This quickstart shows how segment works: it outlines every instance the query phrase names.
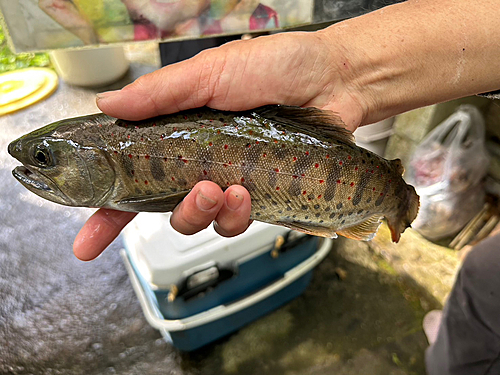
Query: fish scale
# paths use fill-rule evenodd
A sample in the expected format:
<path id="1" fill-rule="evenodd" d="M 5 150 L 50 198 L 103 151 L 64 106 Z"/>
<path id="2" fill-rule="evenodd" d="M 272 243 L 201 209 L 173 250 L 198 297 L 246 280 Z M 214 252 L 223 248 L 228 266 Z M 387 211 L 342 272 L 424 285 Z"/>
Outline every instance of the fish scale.
<path id="1" fill-rule="evenodd" d="M 211 180 L 223 189 L 238 183 L 249 191 L 252 199 L 251 218 L 321 236 L 334 237 L 338 234 L 357 239 L 370 239 L 376 231 L 383 217 L 387 218 L 395 242 L 415 217 L 418 209 L 418 195 L 401 177 L 403 170 L 399 160 L 388 161 L 355 145 L 351 134 L 341 127 L 341 120 L 333 113 L 316 109 L 284 106 L 267 106 L 244 112 L 224 112 L 202 108 L 137 122 L 118 120 L 102 114 L 60 121 L 22 137 L 9 145 L 9 152 L 23 163 L 25 169 L 16 169 L 13 174 L 30 190 L 48 199 L 67 205 L 105 207 L 127 211 L 171 211 L 200 180 Z M 89 170 L 88 181 L 77 180 L 77 163 L 85 163 Z M 79 192 L 72 188 L 72 183 L 80 189 L 85 182 L 92 190 L 85 193 L 86 200 L 79 198 Z M 45 157 L 44 152 L 51 166 L 40 166 Z M 30 178 L 38 180 L 29 184 L 26 169 Z M 43 192 L 35 186 L 47 186 Z"/>

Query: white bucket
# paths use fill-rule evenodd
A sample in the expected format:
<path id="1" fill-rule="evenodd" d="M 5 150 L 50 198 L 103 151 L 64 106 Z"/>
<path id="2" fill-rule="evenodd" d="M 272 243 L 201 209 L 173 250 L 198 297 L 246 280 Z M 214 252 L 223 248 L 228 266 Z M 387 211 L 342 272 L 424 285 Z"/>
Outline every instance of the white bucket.
<path id="1" fill-rule="evenodd" d="M 360 127 L 353 133 L 355 137 L 357 145 L 375 153 L 380 156 L 384 156 L 385 149 L 389 138 L 393 133 L 392 127 L 394 122 L 394 117 L 372 124 Z"/>
<path id="2" fill-rule="evenodd" d="M 114 46 L 91 49 L 67 50 L 58 50 L 51 52 L 51 58 L 57 72 L 64 81 L 70 84 L 80 86 L 102 86 L 110 84 L 121 78 L 127 71 L 129 67 L 129 62 L 126 57 L 122 46 Z"/>

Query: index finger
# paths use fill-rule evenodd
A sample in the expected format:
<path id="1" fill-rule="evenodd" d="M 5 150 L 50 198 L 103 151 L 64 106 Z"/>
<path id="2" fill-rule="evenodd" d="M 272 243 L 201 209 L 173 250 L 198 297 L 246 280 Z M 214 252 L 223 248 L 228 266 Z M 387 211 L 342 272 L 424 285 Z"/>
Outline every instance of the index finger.
<path id="1" fill-rule="evenodd" d="M 84 261 L 89 261 L 94 259 L 102 253 L 106 248 L 118 235 L 125 226 L 135 217 L 137 213 L 119 211 L 101 208 L 90 217 L 84 225 L 76 237 L 73 246 L 73 250 L 76 257 Z"/>

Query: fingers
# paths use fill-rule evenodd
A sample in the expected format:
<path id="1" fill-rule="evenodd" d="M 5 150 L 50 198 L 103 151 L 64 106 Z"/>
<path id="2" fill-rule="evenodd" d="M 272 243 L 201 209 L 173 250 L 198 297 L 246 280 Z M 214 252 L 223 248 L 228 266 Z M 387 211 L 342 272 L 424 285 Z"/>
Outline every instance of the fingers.
<path id="1" fill-rule="evenodd" d="M 135 217 L 136 213 L 118 211 L 107 209 L 99 209 L 86 222 L 76 237 L 74 242 L 73 249 L 75 256 L 81 260 L 86 261 L 94 259 L 103 252 L 108 245 L 115 239 L 123 228 Z"/>
<path id="2" fill-rule="evenodd" d="M 182 234 L 193 234 L 207 227 L 215 220 L 217 220 L 216 230 L 223 236 L 234 236 L 241 233 L 248 227 L 251 208 L 251 202 L 249 193 L 241 186 L 236 185 L 229 187 L 224 194 L 220 187 L 214 183 L 209 181 L 202 181 L 196 185 L 193 189 L 176 208 L 171 217 L 171 226 Z"/>
<path id="3" fill-rule="evenodd" d="M 248 227 L 250 223 L 249 219 L 251 210 L 251 200 L 249 192 L 244 187 L 237 185 L 233 185 L 226 190 L 224 194 L 224 202 L 215 220 L 214 225 L 215 230 L 221 235 L 227 237 L 235 236 L 244 232 Z"/>

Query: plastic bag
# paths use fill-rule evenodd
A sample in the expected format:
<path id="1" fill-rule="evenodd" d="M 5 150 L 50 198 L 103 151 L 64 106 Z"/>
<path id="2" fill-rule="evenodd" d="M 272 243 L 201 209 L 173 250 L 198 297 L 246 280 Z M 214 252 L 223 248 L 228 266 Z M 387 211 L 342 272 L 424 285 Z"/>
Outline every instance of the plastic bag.
<path id="1" fill-rule="evenodd" d="M 419 214 L 412 225 L 416 229 L 427 238 L 435 240 L 455 234 L 483 208 L 484 194 L 483 179 L 488 169 L 489 157 L 486 151 L 484 138 L 485 130 L 484 121 L 478 109 L 470 105 L 459 106 L 452 115 L 428 134 L 412 155 L 406 180 L 413 185 L 420 196 L 420 207 Z"/>

